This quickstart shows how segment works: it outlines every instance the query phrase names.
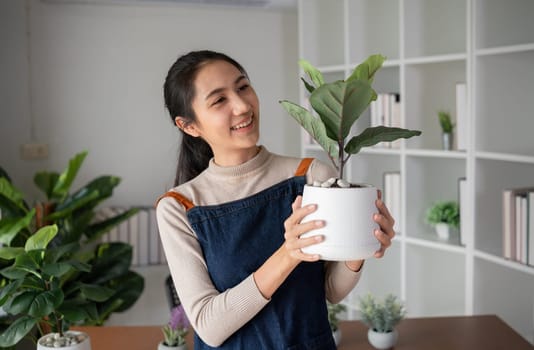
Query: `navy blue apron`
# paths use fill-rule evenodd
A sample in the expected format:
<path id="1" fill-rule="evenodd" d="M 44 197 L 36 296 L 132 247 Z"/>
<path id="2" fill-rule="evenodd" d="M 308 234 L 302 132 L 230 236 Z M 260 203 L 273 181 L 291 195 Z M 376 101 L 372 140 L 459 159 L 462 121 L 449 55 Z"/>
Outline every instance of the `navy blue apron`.
<path id="1" fill-rule="evenodd" d="M 237 285 L 260 267 L 284 242 L 284 220 L 292 214 L 291 205 L 297 195 L 301 194 L 306 181 L 305 175 L 311 159 L 305 159 L 301 164 L 295 176 L 249 197 L 219 205 L 203 206 L 186 205 L 188 219 L 200 242 L 211 279 L 218 291 L 222 292 Z M 328 322 L 325 291 L 324 261 L 312 262 L 301 262 L 273 295 L 270 302 L 254 317 L 225 341 L 218 349 L 269 350 L 287 349 L 302 350 L 327 350 L 336 349 Z M 205 344 L 195 333 L 195 350 L 215 349 Z"/>

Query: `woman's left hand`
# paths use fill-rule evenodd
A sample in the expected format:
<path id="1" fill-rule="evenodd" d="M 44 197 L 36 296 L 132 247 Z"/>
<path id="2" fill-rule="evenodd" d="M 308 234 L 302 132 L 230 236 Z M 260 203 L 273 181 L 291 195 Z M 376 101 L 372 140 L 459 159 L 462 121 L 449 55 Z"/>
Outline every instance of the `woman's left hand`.
<path id="1" fill-rule="evenodd" d="M 374 221 L 379 225 L 379 229 L 376 229 L 374 233 L 376 237 L 381 244 L 380 249 L 374 253 L 374 257 L 379 258 L 383 257 L 385 250 L 391 246 L 391 242 L 396 233 L 393 228 L 395 221 L 388 209 L 382 200 L 382 194 L 381 190 L 378 190 L 378 198 L 375 202 L 377 208 L 379 212 L 373 216 Z"/>

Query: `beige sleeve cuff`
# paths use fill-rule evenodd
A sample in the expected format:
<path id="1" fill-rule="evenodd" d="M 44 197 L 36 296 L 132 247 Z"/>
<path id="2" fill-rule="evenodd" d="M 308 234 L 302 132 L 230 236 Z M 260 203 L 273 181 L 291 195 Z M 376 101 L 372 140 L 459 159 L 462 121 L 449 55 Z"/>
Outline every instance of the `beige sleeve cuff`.
<path id="1" fill-rule="evenodd" d="M 332 303 L 338 303 L 348 295 L 354 288 L 357 284 L 361 276 L 363 270 L 363 266 L 356 272 L 349 269 L 344 262 L 326 262 L 325 284 L 326 296 L 327 300 Z"/>

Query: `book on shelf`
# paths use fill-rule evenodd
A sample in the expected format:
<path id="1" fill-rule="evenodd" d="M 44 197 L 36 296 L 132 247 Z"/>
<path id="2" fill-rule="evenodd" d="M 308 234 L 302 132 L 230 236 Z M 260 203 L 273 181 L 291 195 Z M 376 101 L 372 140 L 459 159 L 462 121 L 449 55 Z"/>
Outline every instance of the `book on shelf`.
<path id="1" fill-rule="evenodd" d="M 522 188 L 512 188 L 503 190 L 502 194 L 503 228 L 503 257 L 510 260 L 532 265 L 534 262 L 529 260 L 530 255 L 534 254 L 530 248 L 531 242 L 534 238 L 534 232 L 530 229 L 532 225 L 531 208 L 534 204 L 532 201 L 534 191 L 534 187 L 524 187 Z"/>
<path id="2" fill-rule="evenodd" d="M 458 179 L 458 199 L 460 214 L 460 245 L 466 246 L 468 242 L 472 242 L 472 232 L 469 232 L 467 226 L 465 222 L 469 216 L 468 197 L 468 191 L 467 180 L 464 176 Z"/>
<path id="3" fill-rule="evenodd" d="M 456 148 L 459 150 L 467 150 L 468 130 L 468 121 L 467 98 L 467 89 L 465 83 L 457 83 L 456 86 Z"/>
<path id="4" fill-rule="evenodd" d="M 400 112 L 401 114 L 400 101 L 400 94 L 396 93 L 379 93 L 375 101 L 371 102 L 370 109 L 370 126 L 374 127 L 383 125 L 389 127 L 401 127 L 401 119 Z M 383 142 L 376 145 L 373 147 L 382 148 L 400 148 L 400 140 L 396 140 L 392 142 Z"/>
<path id="5" fill-rule="evenodd" d="M 401 194 L 401 177 L 400 172 L 385 172 L 383 176 L 383 199 L 385 204 L 389 210 L 391 214 L 395 220 L 394 230 L 399 233 L 401 224 L 401 207 L 402 203 Z"/>
<path id="6" fill-rule="evenodd" d="M 532 266 L 534 266 L 534 191 L 530 191 L 528 194 L 527 204 L 528 214 L 527 216 L 528 220 L 528 252 L 527 263 Z"/>

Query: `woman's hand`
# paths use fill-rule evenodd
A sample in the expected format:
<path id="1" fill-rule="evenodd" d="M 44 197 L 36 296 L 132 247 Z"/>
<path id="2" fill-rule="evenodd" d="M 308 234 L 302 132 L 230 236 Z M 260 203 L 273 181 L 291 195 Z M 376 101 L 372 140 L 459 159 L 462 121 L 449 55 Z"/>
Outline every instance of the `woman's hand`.
<path id="1" fill-rule="evenodd" d="M 378 224 L 380 228 L 375 230 L 374 234 L 381 244 L 380 249 L 373 255 L 377 258 L 383 257 L 385 250 L 391 246 L 391 241 L 395 235 L 395 232 L 393 228 L 395 221 L 391 215 L 388 209 L 382 200 L 382 194 L 381 190 L 378 190 L 378 198 L 375 202 L 377 208 L 379 212 L 374 215 L 373 220 Z"/>
<path id="2" fill-rule="evenodd" d="M 293 212 L 284 222 L 285 233 L 284 235 L 285 241 L 282 248 L 290 257 L 296 260 L 312 262 L 320 259 L 319 254 L 305 254 L 301 249 L 323 241 L 324 237 L 320 235 L 316 235 L 308 237 L 301 237 L 301 235 L 314 229 L 324 227 L 324 222 L 320 220 L 314 220 L 304 223 L 301 222 L 305 216 L 313 212 L 317 209 L 316 205 L 310 204 L 302 207 L 302 196 L 297 196 L 292 205 Z"/>

